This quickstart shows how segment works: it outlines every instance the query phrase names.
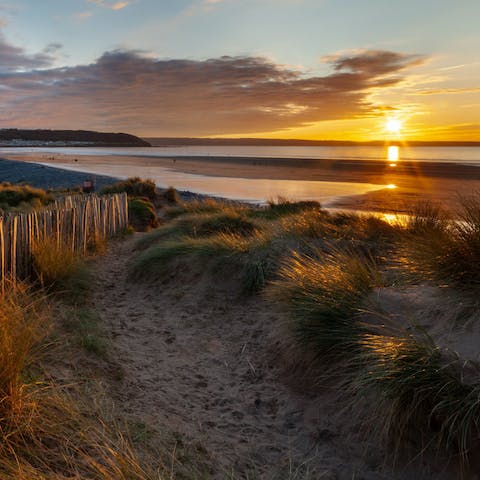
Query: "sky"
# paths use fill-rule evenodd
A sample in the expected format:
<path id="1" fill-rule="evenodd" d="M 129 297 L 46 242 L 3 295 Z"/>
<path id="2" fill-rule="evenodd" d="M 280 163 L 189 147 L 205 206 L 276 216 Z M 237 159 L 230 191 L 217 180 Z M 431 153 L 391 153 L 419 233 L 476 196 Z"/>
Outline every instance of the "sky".
<path id="1" fill-rule="evenodd" d="M 363 140 L 379 140 L 394 136 L 415 140 L 480 141 L 480 0 L 49 0 L 20 0 L 0 2 L 0 128 L 84 129 L 127 132 L 146 137 L 187 137 L 204 136 Z M 386 130 L 392 119 L 401 127 L 400 133 Z"/>

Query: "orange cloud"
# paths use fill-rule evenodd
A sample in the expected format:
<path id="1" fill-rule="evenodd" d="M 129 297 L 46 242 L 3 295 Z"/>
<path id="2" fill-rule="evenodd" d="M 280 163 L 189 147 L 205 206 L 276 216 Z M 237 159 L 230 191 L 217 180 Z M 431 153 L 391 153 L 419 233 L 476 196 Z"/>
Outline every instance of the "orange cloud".
<path id="1" fill-rule="evenodd" d="M 93 64 L 64 68 L 0 74 L 0 121 L 4 124 L 26 128 L 84 128 L 108 130 L 125 130 L 140 134 L 173 136 L 235 134 L 296 128 L 322 121 L 366 117 L 379 114 L 378 109 L 369 98 L 370 91 L 393 86 L 402 80 L 401 71 L 421 61 L 418 56 L 392 52 L 363 50 L 355 54 L 330 57 L 333 72 L 325 76 L 305 76 L 304 72 L 278 65 L 264 58 L 256 57 L 223 57 L 200 61 L 178 59 L 168 60 L 153 59 L 131 51 L 117 51 L 106 53 Z M 33 62 L 32 68 L 36 68 L 44 57 L 24 57 L 24 63 Z M 23 51 L 17 51 L 17 64 L 21 62 Z M 2 59 L 0 46 L 0 66 Z"/>

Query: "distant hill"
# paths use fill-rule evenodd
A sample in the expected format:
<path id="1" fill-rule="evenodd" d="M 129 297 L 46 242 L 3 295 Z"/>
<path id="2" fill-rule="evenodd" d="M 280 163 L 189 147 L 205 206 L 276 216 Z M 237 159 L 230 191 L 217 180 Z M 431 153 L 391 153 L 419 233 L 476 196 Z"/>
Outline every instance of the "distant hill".
<path id="1" fill-rule="evenodd" d="M 11 129 L 0 129 L 0 146 L 58 146 L 93 147 L 91 146 L 104 147 L 151 147 L 150 143 L 133 135 L 122 133 L 108 133 L 92 131 L 78 130 L 33 130 Z"/>
<path id="2" fill-rule="evenodd" d="M 188 146 L 192 145 L 199 146 L 382 146 L 388 142 L 382 141 L 374 141 L 362 142 L 330 140 L 311 140 L 289 139 L 270 139 L 248 138 L 149 138 L 145 138 L 153 146 Z M 407 143 L 411 146 L 473 146 L 480 147 L 480 142 L 473 141 L 403 141 L 401 143 Z M 391 140 L 389 143 L 399 143 Z"/>

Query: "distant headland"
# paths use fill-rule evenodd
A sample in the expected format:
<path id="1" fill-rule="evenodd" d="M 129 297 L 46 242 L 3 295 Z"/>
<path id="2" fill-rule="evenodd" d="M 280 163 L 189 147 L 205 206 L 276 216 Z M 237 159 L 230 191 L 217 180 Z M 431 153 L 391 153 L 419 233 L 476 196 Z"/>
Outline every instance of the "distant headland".
<path id="1" fill-rule="evenodd" d="M 319 140 L 285 139 L 253 138 L 193 138 L 183 137 L 179 138 L 161 137 L 144 138 L 153 146 L 187 146 L 191 145 L 200 146 L 381 146 L 387 143 L 405 143 L 411 146 L 451 146 L 480 147 L 480 141 L 403 141 L 396 140 L 384 141 L 380 140 L 360 142 L 340 140 Z"/>
<path id="2" fill-rule="evenodd" d="M 110 133 L 81 130 L 49 130 L 39 129 L 35 130 L 13 129 L 0 129 L 0 146 L 7 147 L 39 147 L 43 146 L 74 147 L 151 147 L 149 142 L 133 135 L 124 133 Z"/>

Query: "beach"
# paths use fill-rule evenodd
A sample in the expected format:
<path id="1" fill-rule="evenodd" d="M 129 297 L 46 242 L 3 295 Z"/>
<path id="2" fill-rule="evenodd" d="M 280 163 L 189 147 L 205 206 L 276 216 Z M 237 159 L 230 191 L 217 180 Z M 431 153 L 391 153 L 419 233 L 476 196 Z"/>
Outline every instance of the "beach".
<path id="1" fill-rule="evenodd" d="M 167 172 L 175 179 L 186 177 L 193 179 L 201 179 L 202 185 L 214 184 L 221 176 L 222 185 L 228 179 L 234 179 L 233 184 L 243 181 L 254 190 L 258 185 L 286 181 L 303 183 L 308 186 L 310 182 L 326 182 L 317 184 L 315 188 L 332 186 L 343 187 L 338 195 L 329 195 L 328 207 L 346 209 L 391 212 L 408 212 L 417 201 L 428 200 L 441 203 L 451 209 L 456 208 L 460 196 L 480 191 L 480 168 L 474 165 L 464 165 L 456 163 L 400 161 L 393 165 L 387 161 L 291 158 L 213 157 L 208 156 L 174 157 L 156 157 L 117 155 L 79 155 L 32 153 L 8 154 L 10 160 L 40 164 L 35 170 L 24 170 L 22 177 L 26 182 L 33 181 L 44 173 L 38 168 L 46 165 L 75 171 L 62 170 L 64 178 L 78 183 L 84 172 L 96 173 L 97 183 L 112 182 L 116 178 L 125 178 L 129 176 L 154 176 L 156 170 Z M 288 197 L 293 190 L 286 190 L 277 194 Z M 282 183 L 278 183 L 277 189 L 282 189 Z M 111 178 L 104 175 L 111 172 Z M 175 183 L 173 187 L 180 188 Z"/>

